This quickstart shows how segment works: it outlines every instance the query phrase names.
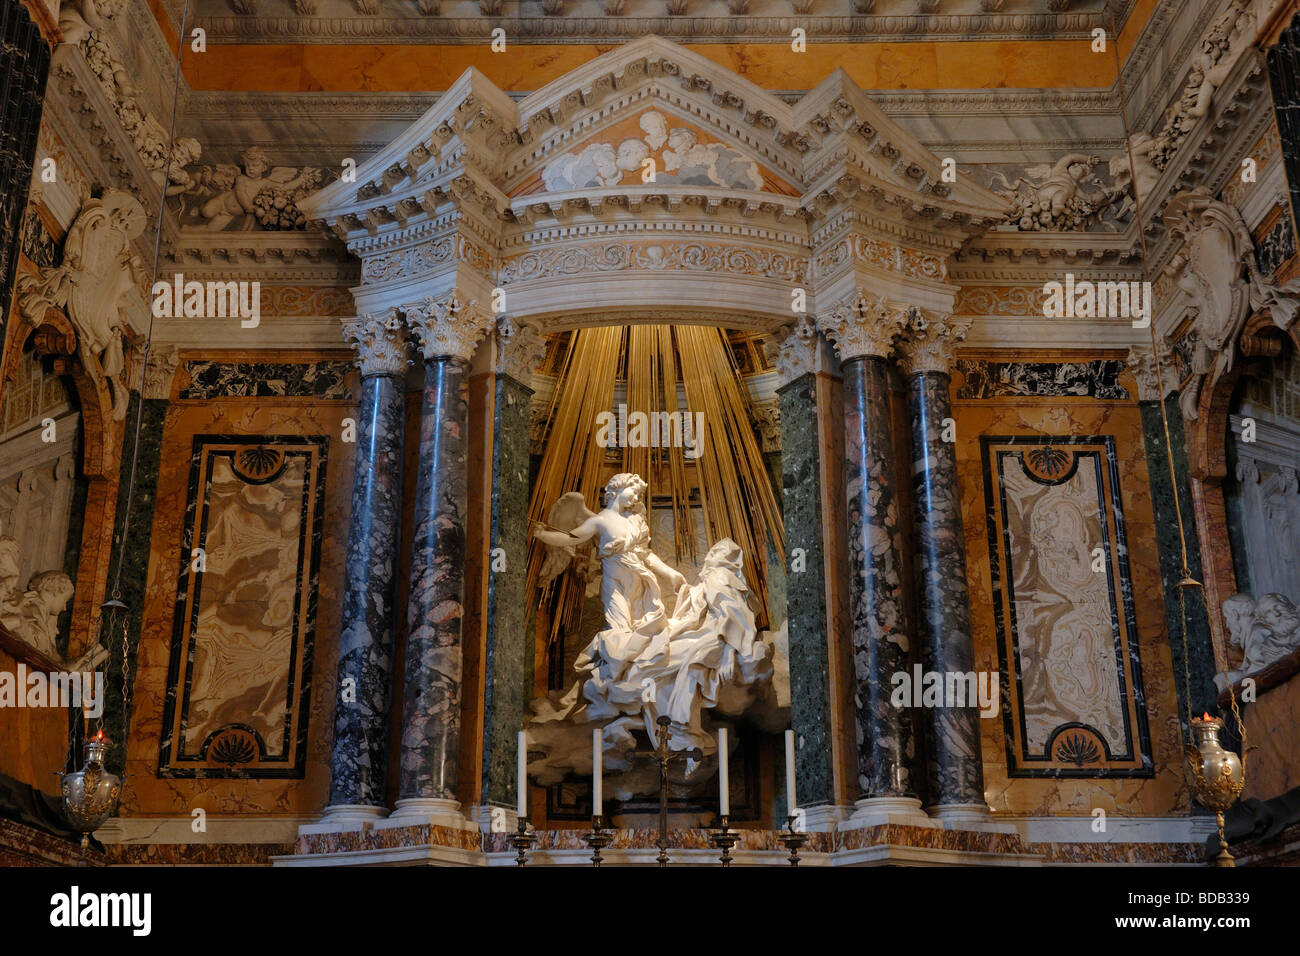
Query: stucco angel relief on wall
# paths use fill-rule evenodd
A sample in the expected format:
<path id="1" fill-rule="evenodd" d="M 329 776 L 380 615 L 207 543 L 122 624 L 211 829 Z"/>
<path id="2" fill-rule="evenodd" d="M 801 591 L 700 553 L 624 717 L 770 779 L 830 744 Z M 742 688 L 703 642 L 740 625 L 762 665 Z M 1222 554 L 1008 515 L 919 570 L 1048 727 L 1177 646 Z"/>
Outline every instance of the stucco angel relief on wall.
<path id="1" fill-rule="evenodd" d="M 755 599 L 743 577 L 743 555 L 737 543 L 725 537 L 710 547 L 694 584 L 652 552 L 645 507 L 646 484 L 637 474 L 615 475 L 604 488 L 604 507 L 596 514 L 588 510 L 579 492 L 568 493 L 551 508 L 549 525 L 538 525 L 532 533 L 549 547 L 542 578 L 556 576 L 592 542 L 600 562 L 605 625 L 578 656 L 574 668 L 581 676 L 568 691 L 534 701 L 528 729 L 532 760 L 528 772 L 543 784 L 557 783 L 566 772 L 591 773 L 591 728 L 602 727 L 607 769 L 620 772 L 632 767 L 633 731 L 641 728 L 657 744 L 659 716 L 669 716 L 668 747 L 676 752 L 698 748 L 707 756 L 717 751 L 713 736 L 703 727 L 704 711 L 713 709 L 736 717 L 767 696 L 772 672 L 772 647 L 757 631 L 754 611 Z M 625 795 L 637 787 L 624 781 Z M 695 763 L 688 761 L 688 777 Z"/>
<path id="2" fill-rule="evenodd" d="M 646 182 L 761 190 L 765 182 L 757 162 L 723 143 L 700 143 L 700 133 L 688 127 L 669 127 L 667 116 L 650 109 L 638 117 L 638 126 L 642 135 L 625 137 L 616 142 L 596 142 L 557 157 L 543 169 L 542 178 L 546 191 L 554 192 L 582 188 L 605 187 Z"/>

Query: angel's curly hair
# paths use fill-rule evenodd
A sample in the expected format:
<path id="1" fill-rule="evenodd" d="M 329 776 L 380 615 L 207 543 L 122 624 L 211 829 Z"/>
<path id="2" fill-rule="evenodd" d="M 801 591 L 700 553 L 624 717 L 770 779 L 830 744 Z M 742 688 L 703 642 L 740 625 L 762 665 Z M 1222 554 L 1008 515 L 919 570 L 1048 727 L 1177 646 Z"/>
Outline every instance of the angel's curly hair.
<path id="1" fill-rule="evenodd" d="M 613 476 L 606 484 L 604 488 L 604 507 L 609 507 L 620 492 L 628 488 L 634 488 L 641 500 L 635 510 L 644 512 L 646 494 L 648 490 L 648 484 L 640 476 L 632 473 L 621 473 Z"/>

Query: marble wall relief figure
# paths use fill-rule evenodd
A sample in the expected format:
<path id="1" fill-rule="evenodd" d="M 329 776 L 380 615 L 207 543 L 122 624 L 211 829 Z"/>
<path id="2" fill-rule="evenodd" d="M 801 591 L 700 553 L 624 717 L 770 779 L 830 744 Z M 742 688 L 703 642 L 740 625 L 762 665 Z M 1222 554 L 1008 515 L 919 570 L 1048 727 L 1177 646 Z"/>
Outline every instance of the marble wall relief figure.
<path id="1" fill-rule="evenodd" d="M 1004 710 L 1010 776 L 1111 776 L 1150 775 L 1151 755 L 1142 690 L 1131 583 L 1112 439 L 1105 437 L 982 437 L 989 516 L 989 540 L 1000 663 L 1008 681 L 1009 705 Z"/>
<path id="2" fill-rule="evenodd" d="M 107 387 L 111 398 L 112 416 L 116 421 L 125 418 L 128 396 L 123 338 L 130 326 L 125 313 L 134 291 L 149 280 L 142 261 L 132 250 L 132 241 L 142 234 L 147 219 L 141 203 L 127 193 L 110 189 L 99 199 L 87 199 L 68 232 L 61 265 L 53 269 L 40 269 L 39 278 L 27 276 L 18 285 L 18 310 L 32 326 L 41 326 L 49 308 L 65 310 L 77 334 L 77 355 L 92 380 Z"/>
<path id="3" fill-rule="evenodd" d="M 532 702 L 533 717 L 528 726 L 530 750 L 544 754 L 530 763 L 530 774 L 543 784 L 556 783 L 566 772 L 591 773 L 591 728 L 603 725 L 608 770 L 626 770 L 632 766 L 633 730 L 641 729 L 657 744 L 659 716 L 669 716 L 668 747 L 677 751 L 699 747 L 706 756 L 716 752 L 716 741 L 704 725 L 704 711 L 716 708 L 733 717 L 745 712 L 761 694 L 770 693 L 772 648 L 756 629 L 754 599 L 743 577 L 744 554 L 728 537 L 710 547 L 693 585 L 651 551 L 645 504 L 647 485 L 638 475 L 614 475 L 604 489 L 604 508 L 590 513 L 578 492 L 568 493 L 551 509 L 549 526 L 537 526 L 532 533 L 549 548 L 542 578 L 555 577 L 592 542 L 600 562 L 605 625 L 578 656 L 575 667 L 581 676 L 569 691 Z M 624 784 L 622 793 L 629 796 L 634 786 Z"/>
<path id="4" fill-rule="evenodd" d="M 1229 643 L 1243 652 L 1240 666 L 1214 675 L 1215 685 L 1221 693 L 1246 678 L 1258 675 L 1273 665 L 1288 658 L 1300 651 L 1300 613 L 1293 602 L 1283 594 L 1267 593 L 1256 602 L 1252 595 L 1239 593 L 1223 601 L 1223 614 L 1229 633 Z"/>
<path id="5" fill-rule="evenodd" d="M 71 671 L 93 670 L 109 657 L 109 651 L 97 644 L 75 660 L 65 658 L 58 649 L 58 619 L 75 592 L 72 581 L 66 573 L 56 570 L 42 571 L 32 576 L 25 589 L 19 587 L 21 559 L 21 552 L 17 541 L 9 535 L 0 535 L 0 626 L 49 660 Z"/>

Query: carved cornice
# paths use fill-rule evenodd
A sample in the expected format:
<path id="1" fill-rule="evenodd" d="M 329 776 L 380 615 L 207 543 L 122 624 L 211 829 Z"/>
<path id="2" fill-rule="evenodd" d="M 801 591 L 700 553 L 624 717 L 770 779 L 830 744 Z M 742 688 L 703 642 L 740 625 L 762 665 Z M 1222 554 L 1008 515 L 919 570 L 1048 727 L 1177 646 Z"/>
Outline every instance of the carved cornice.
<path id="1" fill-rule="evenodd" d="M 405 324 L 394 309 L 384 313 L 376 314 L 365 313 L 354 319 L 346 319 L 341 323 L 343 338 L 355 349 L 358 359 L 357 363 L 363 377 L 382 375 L 402 377 L 411 363 L 407 351 L 407 337 Z"/>
<path id="2" fill-rule="evenodd" d="M 906 322 L 906 335 L 898 342 L 900 365 L 906 373 L 933 372 L 949 373 L 958 345 L 965 339 L 973 323 L 971 318 L 957 318 L 932 311 L 913 308 L 909 312 Z"/>
<path id="3" fill-rule="evenodd" d="M 894 341 L 904 328 L 909 311 L 907 306 L 887 301 L 881 297 L 860 290 L 817 317 L 817 324 L 835 346 L 842 361 L 871 356 L 888 357 L 893 348 Z"/>
<path id="4" fill-rule="evenodd" d="M 507 376 L 528 387 L 532 387 L 533 373 L 544 357 L 546 346 L 545 340 L 538 332 L 535 323 L 516 320 L 506 315 L 499 315 L 496 320 L 497 352 L 495 367 L 496 374 Z"/>
<path id="5" fill-rule="evenodd" d="M 422 301 L 401 306 L 407 324 L 418 341 L 421 352 L 426 360 L 439 356 L 450 356 L 464 362 L 471 360 L 479 342 L 491 327 L 491 315 L 479 307 L 476 300 L 466 300 L 454 289 L 440 296 L 427 296 Z"/>

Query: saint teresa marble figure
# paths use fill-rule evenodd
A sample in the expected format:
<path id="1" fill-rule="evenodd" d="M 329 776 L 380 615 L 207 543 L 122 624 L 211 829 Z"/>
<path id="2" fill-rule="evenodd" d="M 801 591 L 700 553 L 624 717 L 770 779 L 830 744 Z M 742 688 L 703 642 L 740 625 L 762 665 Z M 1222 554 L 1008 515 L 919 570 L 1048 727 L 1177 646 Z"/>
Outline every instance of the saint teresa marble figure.
<path id="1" fill-rule="evenodd" d="M 641 722 L 653 745 L 658 742 L 658 717 L 669 716 L 669 748 L 678 751 L 699 747 L 706 755 L 717 749 L 712 737 L 702 726 L 703 709 L 717 706 L 727 686 L 750 688 L 771 679 L 771 648 L 758 637 L 751 594 L 743 576 L 743 556 L 737 543 L 726 537 L 713 545 L 700 568 L 698 584 L 690 585 L 681 573 L 665 564 L 652 550 L 644 502 L 647 485 L 637 474 L 618 474 L 605 486 L 605 507 L 598 513 L 589 512 L 577 491 L 563 496 L 550 511 L 551 526 L 539 525 L 532 532 L 549 547 L 543 578 L 556 576 L 574 556 L 576 548 L 595 538 L 602 569 L 601 594 L 606 624 L 579 655 L 574 667 L 583 676 L 564 697 L 535 701 L 529 739 L 548 755 L 534 770 L 542 783 L 554 782 L 567 770 L 588 772 L 591 724 L 603 724 L 606 749 L 611 750 L 610 770 L 629 766 L 632 727 Z M 749 704 L 753 695 L 743 694 L 728 709 Z"/>

